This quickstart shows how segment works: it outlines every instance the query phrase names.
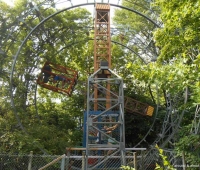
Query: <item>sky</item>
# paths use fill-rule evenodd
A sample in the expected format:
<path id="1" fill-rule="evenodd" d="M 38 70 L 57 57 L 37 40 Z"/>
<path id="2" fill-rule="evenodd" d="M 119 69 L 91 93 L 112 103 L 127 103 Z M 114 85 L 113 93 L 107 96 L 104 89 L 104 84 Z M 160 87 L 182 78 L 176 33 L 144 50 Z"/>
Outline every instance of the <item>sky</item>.
<path id="1" fill-rule="evenodd" d="M 121 4 L 121 1 L 123 0 L 71 0 L 72 4 L 75 5 L 86 3 L 88 2 L 89 3 L 96 1 L 98 4 L 98 2 L 101 3 L 101 2 L 108 3 L 117 4 Z M 68 6 L 71 6 L 70 0 L 55 0 L 55 1 L 58 5 L 59 3 L 61 7 L 66 6 L 64 5 Z M 15 0 L 0 0 L 1 1 L 3 1 L 10 5 L 14 5 L 13 4 Z M 88 8 L 89 7 L 90 9 L 94 9 L 93 8 L 90 4 L 90 6 L 84 6 Z"/>
<path id="2" fill-rule="evenodd" d="M 10 5 L 14 4 L 13 3 L 13 0 L 0 0 L 4 2 L 5 2 Z"/>
<path id="3" fill-rule="evenodd" d="M 71 0 L 71 2 L 68 0 L 55 0 L 55 1 L 57 5 L 56 7 L 58 8 L 71 7 L 71 5 L 74 5 L 83 4 L 88 2 L 89 3 L 93 3 L 94 1 L 101 3 L 101 2 L 115 4 L 121 4 L 121 1 L 123 0 Z M 93 16 L 94 12 L 94 5 L 87 5 L 83 6 L 80 6 L 84 8 L 85 8 L 90 11 Z M 114 15 L 114 10 L 117 8 L 111 6 L 110 12 L 111 14 L 111 26 L 112 24 L 112 18 Z M 3 1 L 12 6 L 13 5 L 15 0 L 0 0 L 1 1 Z M 71 3 L 72 1 L 72 4 Z"/>

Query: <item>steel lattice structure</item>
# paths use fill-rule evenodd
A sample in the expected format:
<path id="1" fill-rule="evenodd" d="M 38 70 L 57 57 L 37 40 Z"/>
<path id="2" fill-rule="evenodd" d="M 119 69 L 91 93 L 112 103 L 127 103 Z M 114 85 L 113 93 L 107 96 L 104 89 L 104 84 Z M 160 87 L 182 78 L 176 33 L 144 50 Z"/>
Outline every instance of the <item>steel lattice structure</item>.
<path id="1" fill-rule="evenodd" d="M 191 133 L 195 134 L 199 134 L 200 120 L 200 106 L 198 105 L 197 104 L 196 109 L 194 119 L 192 124 Z"/>
<path id="2" fill-rule="evenodd" d="M 96 164 L 92 164 L 89 168 L 94 169 L 98 167 L 102 167 L 108 159 L 107 156 L 111 157 L 116 156 L 120 156 L 121 164 L 125 166 L 125 136 L 124 119 L 123 84 L 123 80 L 111 70 L 107 67 L 100 67 L 100 69 L 90 76 L 88 82 L 87 109 L 86 144 L 86 159 L 87 157 L 86 164 L 86 169 L 89 169 L 88 160 L 90 156 L 99 155 L 100 157 L 103 153 L 104 157 Z M 110 154 L 106 154 L 99 151 L 94 152 L 95 148 L 105 148 L 115 149 Z M 110 72 L 110 78 L 99 78 L 98 73 L 102 71 L 102 69 Z M 108 133 L 106 132 L 104 126 L 112 125 L 110 127 L 116 127 L 112 130 L 112 133 Z M 95 98 L 94 93 L 96 89 L 99 93 L 99 97 Z M 95 103 L 97 104 L 99 110 L 95 111 L 93 110 Z M 95 136 L 92 136 L 92 132 L 94 132 Z M 108 90 L 107 85 L 108 84 L 110 85 Z M 106 97 L 109 92 L 109 98 Z M 110 107 L 108 107 L 108 102 L 109 104 Z M 116 91 L 111 90 L 115 89 Z"/>

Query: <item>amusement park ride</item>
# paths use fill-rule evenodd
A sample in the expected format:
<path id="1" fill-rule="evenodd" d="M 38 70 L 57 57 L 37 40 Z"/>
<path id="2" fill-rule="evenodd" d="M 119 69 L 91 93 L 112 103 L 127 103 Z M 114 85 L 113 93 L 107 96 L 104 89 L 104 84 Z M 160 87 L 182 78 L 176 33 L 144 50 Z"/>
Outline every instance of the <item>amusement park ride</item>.
<path id="1" fill-rule="evenodd" d="M 108 159 L 107 156 L 113 156 L 111 157 L 119 156 L 119 165 L 125 165 L 125 133 L 124 110 L 130 113 L 137 113 L 146 116 L 152 116 L 154 109 L 153 107 L 128 97 L 124 97 L 123 88 L 123 79 L 111 70 L 111 45 L 110 22 L 110 4 L 102 4 L 98 3 L 95 7 L 96 9 L 94 31 L 94 73 L 88 77 L 87 96 L 87 109 L 84 113 L 84 126 L 83 145 L 86 149 L 86 169 L 94 169 L 98 167 L 102 167 Z M 57 92 L 71 96 L 78 79 L 78 71 L 73 70 L 50 62 L 46 62 L 41 70 L 41 73 L 36 82 L 44 88 Z M 102 156 L 97 162 L 90 164 L 90 157 L 95 155 Z M 111 149 L 105 153 L 105 151 L 99 151 L 103 148 Z"/>
<path id="2" fill-rule="evenodd" d="M 80 1 L 66 0 L 44 0 L 36 2 L 28 1 L 27 6 L 11 25 L 4 25 L 8 28 L 6 34 L 2 36 L 2 44 L 0 48 L 0 54 L 4 57 L 11 56 L 15 50 L 11 49 L 19 44 L 18 50 L 14 56 L 10 78 L 10 86 L 11 104 L 21 130 L 26 133 L 28 132 L 20 119 L 21 113 L 19 106 L 15 104 L 20 93 L 24 94 L 24 100 L 28 106 L 35 106 L 36 113 L 38 116 L 37 101 L 37 86 L 35 86 L 35 73 L 38 73 L 38 67 L 40 60 L 44 61 L 40 74 L 37 78 L 37 84 L 44 88 L 70 97 L 72 95 L 77 83 L 78 77 L 78 72 L 65 66 L 57 64 L 51 61 L 46 61 L 42 60 L 47 56 L 48 47 L 52 47 L 51 43 L 46 46 L 42 45 L 47 41 L 59 46 L 69 47 L 80 42 L 83 43 L 93 39 L 84 33 L 89 32 L 94 28 L 94 73 L 88 77 L 87 94 L 87 109 L 84 113 L 83 136 L 83 147 L 78 149 L 85 151 L 84 160 L 77 158 L 80 162 L 85 164 L 81 169 L 114 169 L 119 169 L 119 165 L 127 165 L 124 155 L 128 153 L 125 147 L 125 132 L 124 111 L 129 117 L 129 114 L 136 114 L 153 120 L 145 135 L 142 138 L 133 148 L 139 147 L 141 143 L 147 142 L 147 136 L 153 133 L 157 136 L 154 142 L 148 144 L 150 147 L 144 156 L 144 162 L 140 165 L 150 165 L 155 163 L 155 159 L 158 154 L 154 147 L 157 143 L 161 148 L 171 148 L 167 151 L 173 155 L 174 139 L 177 135 L 182 121 L 188 108 L 179 107 L 187 103 L 189 95 L 189 90 L 184 90 L 184 96 L 182 91 L 171 94 L 154 84 L 152 98 L 155 98 L 155 108 L 143 102 L 124 96 L 123 87 L 123 79 L 112 70 L 111 53 L 111 42 L 120 46 L 141 60 L 143 64 L 147 64 L 158 56 L 158 52 L 152 37 L 152 32 L 164 24 L 159 20 L 157 20 L 156 12 L 151 8 L 151 1 L 145 1 L 146 5 L 142 2 L 147 13 L 145 13 L 135 10 L 133 1 L 128 1 L 125 6 L 119 5 L 119 0 L 100 0 L 84 0 Z M 88 20 L 80 23 L 78 28 L 65 24 L 61 27 L 54 28 L 54 26 L 59 24 L 56 17 L 63 17 L 62 13 L 78 7 L 95 4 L 95 13 L 94 26 L 88 25 Z M 140 17 L 142 24 L 139 30 L 129 29 L 129 23 L 115 28 L 110 28 L 110 7 L 125 9 L 132 14 Z M 198 104 L 195 114 L 194 122 L 192 126 L 191 133 L 198 134 L 200 125 L 200 107 Z M 85 36 L 75 39 L 71 33 L 77 31 L 83 31 Z M 17 79 L 23 70 L 27 71 L 20 78 L 20 87 L 16 86 Z M 154 127 L 157 121 L 163 125 L 159 127 L 160 133 Z M 121 41 L 117 41 L 111 40 L 111 35 L 118 36 Z M 60 54 L 59 48 L 53 48 L 56 54 Z M 62 48 L 62 54 L 67 54 L 67 48 Z M 125 37 L 130 38 L 127 43 L 121 40 Z M 173 164 L 178 166 L 175 155 Z M 36 146 L 45 154 L 45 150 L 39 146 Z M 143 26 L 146 22 L 148 26 L 148 30 Z M 46 9 L 51 9 L 52 14 Z M 133 24 L 138 24 L 133 19 Z M 139 53 L 134 50 L 139 48 Z M 66 34 L 66 30 L 69 30 L 69 34 Z M 51 36 L 59 34 L 59 37 Z M 161 120 L 162 114 L 164 114 L 163 120 Z M 146 169 L 141 166 L 141 170 Z M 23 105 L 24 109 L 28 108 Z M 62 37 L 62 41 L 58 41 Z M 34 101 L 32 99 L 34 93 Z M 160 107 L 165 103 L 164 107 Z M 30 95 L 30 97 L 25 96 Z"/>
<path id="3" fill-rule="evenodd" d="M 47 61 L 42 68 L 41 71 L 40 75 L 38 76 L 37 83 L 38 84 L 44 88 L 46 88 L 55 92 L 57 92 L 71 96 L 72 93 L 77 82 L 78 76 L 78 72 L 76 71 L 63 66 L 58 65 Z"/>

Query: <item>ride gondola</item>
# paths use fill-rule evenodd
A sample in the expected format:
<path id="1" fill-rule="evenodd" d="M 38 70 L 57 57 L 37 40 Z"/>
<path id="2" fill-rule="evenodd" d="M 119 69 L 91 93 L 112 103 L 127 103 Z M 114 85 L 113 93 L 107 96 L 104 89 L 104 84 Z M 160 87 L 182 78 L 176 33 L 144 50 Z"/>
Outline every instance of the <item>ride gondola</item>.
<path id="1" fill-rule="evenodd" d="M 42 87 L 50 90 L 56 92 L 70 96 L 71 96 L 76 84 L 77 84 L 78 76 L 78 72 L 70 68 L 69 68 L 47 61 L 42 68 L 40 73 L 37 79 L 37 84 L 38 84 Z"/>

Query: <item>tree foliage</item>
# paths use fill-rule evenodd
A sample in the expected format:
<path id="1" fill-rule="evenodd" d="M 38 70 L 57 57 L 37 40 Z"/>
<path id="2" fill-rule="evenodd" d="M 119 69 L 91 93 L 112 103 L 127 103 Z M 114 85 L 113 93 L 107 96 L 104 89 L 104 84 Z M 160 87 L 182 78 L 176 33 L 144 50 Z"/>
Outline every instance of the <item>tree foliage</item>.
<path id="1" fill-rule="evenodd" d="M 175 92 L 179 91 L 184 88 L 189 88 L 189 101 L 187 104 L 187 114 L 185 114 L 182 124 L 183 127 L 180 131 L 180 135 L 177 142 L 175 146 L 177 151 L 180 156 L 185 152 L 186 163 L 199 163 L 199 155 L 196 153 L 199 153 L 199 134 L 193 134 L 191 131 L 191 127 L 192 121 L 194 117 L 194 107 L 200 103 L 199 92 L 199 68 L 199 33 L 198 29 L 199 25 L 199 11 L 200 9 L 198 0 L 190 1 L 180 1 L 176 0 L 168 1 L 157 0 L 154 5 L 160 8 L 161 12 L 160 18 L 163 23 L 162 28 L 156 30 L 154 34 L 156 44 L 160 50 L 160 54 L 156 66 L 161 66 L 157 75 L 158 77 L 163 74 L 159 71 L 165 68 L 170 68 L 165 71 L 162 79 L 159 79 L 159 83 L 167 83 L 167 89 L 171 92 Z M 166 77 L 167 81 L 163 82 Z"/>
<path id="2" fill-rule="evenodd" d="M 1 29 L 1 69 L 1 94 L 2 98 L 1 103 L 1 141 L 0 152 L 19 153 L 28 153 L 32 150 L 35 153 L 39 153 L 58 154 L 65 153 L 65 148 L 81 144 L 82 136 L 82 132 L 81 128 L 85 94 L 81 92 L 80 85 L 77 85 L 75 93 L 71 98 L 58 94 L 52 92 L 36 85 L 37 74 L 38 74 L 45 61 L 50 61 L 64 66 L 70 68 L 81 71 L 84 75 L 79 81 L 84 81 L 88 73 L 87 71 L 91 65 L 90 58 L 91 52 L 87 53 L 90 45 L 87 44 L 90 22 L 91 21 L 90 14 L 86 9 L 79 8 L 72 10 L 62 12 L 47 20 L 41 24 L 42 20 L 56 12 L 55 8 L 49 8 L 45 6 L 38 5 L 39 1 L 31 2 L 24 0 L 16 1 L 14 6 L 9 6 L 2 2 L 0 3 L 1 17 L 0 19 L 2 24 Z M 12 72 L 12 62 L 20 47 L 20 51 Z M 10 107 L 10 92 L 15 103 L 14 108 Z M 10 73 L 13 73 L 12 84 L 12 93 L 9 88 L 10 80 Z M 19 16 L 17 19 L 13 16 Z M 22 43 L 25 38 L 27 40 Z"/>

